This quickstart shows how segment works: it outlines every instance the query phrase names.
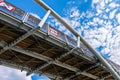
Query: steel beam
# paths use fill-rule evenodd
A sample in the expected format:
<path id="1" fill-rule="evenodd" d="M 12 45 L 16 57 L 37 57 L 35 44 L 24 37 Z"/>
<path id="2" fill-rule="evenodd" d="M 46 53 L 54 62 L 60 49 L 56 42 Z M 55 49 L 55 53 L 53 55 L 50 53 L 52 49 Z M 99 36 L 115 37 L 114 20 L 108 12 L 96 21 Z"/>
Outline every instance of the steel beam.
<path id="1" fill-rule="evenodd" d="M 59 66 L 63 67 L 72 71 L 77 71 L 78 69 L 69 65 L 68 65 L 56 60 L 55 62 L 52 58 L 47 57 L 43 55 L 39 54 L 38 53 L 27 50 L 25 50 L 19 47 L 12 47 L 11 49 L 13 50 L 24 54 L 30 56 L 44 61 L 49 62 L 50 63 L 48 65 L 52 63 Z M 52 61 L 54 61 L 54 62 L 53 63 Z M 50 62 L 48 61 L 51 61 L 51 62 Z"/>
<path id="2" fill-rule="evenodd" d="M 115 77 L 113 78 L 117 78 L 115 79 L 120 80 L 120 76 L 119 75 L 111 66 L 101 55 L 102 54 L 100 54 L 87 43 L 88 42 L 84 40 L 79 33 L 76 32 L 66 21 L 62 18 L 51 8 L 41 0 L 34 0 L 45 9 L 47 10 L 51 10 L 51 14 L 64 25 L 66 25 L 64 26 L 68 29 L 77 37 L 79 36 L 81 40 L 81 42 L 83 42 L 86 47 L 100 60 L 102 64 L 104 64 L 106 68 L 108 68 L 110 73 Z"/>
<path id="3" fill-rule="evenodd" d="M 42 60 L 47 62 L 47 64 L 43 65 L 43 66 L 36 69 L 37 70 L 32 71 L 29 73 L 27 74 L 30 74 L 38 71 L 39 70 L 44 68 L 50 64 L 54 64 L 62 67 L 75 72 L 78 73 L 76 72 L 80 71 L 78 68 L 71 66 L 67 64 L 61 62 L 57 60 L 53 60 L 53 59 L 40 54 L 38 54 L 38 53 L 27 50 L 25 50 L 19 47 L 13 46 L 15 47 L 10 48 L 13 50 L 21 53 L 35 58 Z M 81 73 L 83 72 L 80 73 L 86 76 L 91 77 L 93 79 L 95 79 L 95 76 L 91 74 L 85 72 Z M 65 54 L 58 58 L 56 59 L 59 59 L 69 54 L 74 51 L 74 49 L 69 52 Z M 0 46 L 2 46 L 2 47 L 7 44 L 6 42 L 2 41 L 0 41 Z M 98 78 L 97 75 L 96 78 Z M 88 74 L 89 74 L 90 75 L 88 75 Z"/>
<path id="4" fill-rule="evenodd" d="M 81 71 L 79 71 L 74 75 L 69 76 L 64 79 L 65 80 L 70 80 L 72 78 L 81 74 L 82 75 L 89 75 L 87 76 L 91 78 L 91 74 L 85 72 L 96 67 L 100 65 L 100 63 L 95 63 L 97 64 L 94 64 L 87 68 Z M 98 77 L 94 76 L 94 79 L 98 79 Z"/>
<path id="5" fill-rule="evenodd" d="M 104 75 L 100 78 L 96 79 L 99 80 L 105 80 L 105 79 L 113 76 L 110 74 L 106 75 Z"/>
<path id="6" fill-rule="evenodd" d="M 98 80 L 106 80 L 104 79 L 111 77 L 109 76 L 113 76 L 111 74 L 106 76 L 105 76 L 102 78 Z"/>
<path id="7" fill-rule="evenodd" d="M 76 75 L 79 75 L 77 74 L 81 75 L 80 74 L 86 76 L 94 80 L 97 80 L 99 77 L 86 72 L 79 72 L 81 73 L 77 72 Z M 63 80 L 69 80 L 74 77 L 76 76 L 73 76 L 75 75 L 71 76 Z"/>
<path id="8" fill-rule="evenodd" d="M 26 70 L 30 70 L 31 69 L 27 67 L 13 62 L 9 60 L 1 59 L 0 57 L 0 63 L 1 65 L 13 68 L 23 70 L 28 71 Z"/>
<path id="9" fill-rule="evenodd" d="M 1 32 L 6 29 L 6 26 L 2 26 L 4 27 L 0 28 L 0 32 Z"/>
<path id="10" fill-rule="evenodd" d="M 78 48 L 73 48 L 73 49 L 66 53 L 65 53 L 54 60 L 52 60 L 42 66 L 43 67 L 39 67 L 35 70 L 40 70 L 55 62 L 59 62 L 57 61 L 64 57 L 70 54 L 75 50 Z M 76 72 L 78 69 L 73 70 Z M 28 75 L 31 74 L 30 72 Z M 65 63 L 66 67 L 68 66 L 66 65 Z M 60 62 L 60 64 L 61 64 L 61 63 Z"/>
<path id="11" fill-rule="evenodd" d="M 18 69 L 24 71 L 30 71 L 32 69 L 28 67 L 21 64 L 16 63 L 9 60 L 5 60 L 0 58 L 0 63 L 1 65 L 13 68 Z M 38 72 L 33 72 L 41 75 L 43 75 L 47 76 L 53 79 L 60 78 L 61 80 L 62 77 L 58 75 L 53 74 L 51 73 L 52 74 L 40 71 L 36 71 Z"/>
<path id="12" fill-rule="evenodd" d="M 50 10 L 48 10 L 48 11 L 41 21 L 35 29 L 32 29 L 23 35 L 19 37 L 9 44 L 4 46 L 3 49 L 0 50 L 0 54 L 1 54 L 10 49 L 18 43 L 25 39 L 34 33 L 39 29 L 41 28 L 39 27 L 42 27 L 47 19 L 50 13 Z M 24 20 L 27 18 L 25 17 L 26 18 L 22 20 Z M 27 15 L 28 15 L 28 14 L 27 13 Z"/>

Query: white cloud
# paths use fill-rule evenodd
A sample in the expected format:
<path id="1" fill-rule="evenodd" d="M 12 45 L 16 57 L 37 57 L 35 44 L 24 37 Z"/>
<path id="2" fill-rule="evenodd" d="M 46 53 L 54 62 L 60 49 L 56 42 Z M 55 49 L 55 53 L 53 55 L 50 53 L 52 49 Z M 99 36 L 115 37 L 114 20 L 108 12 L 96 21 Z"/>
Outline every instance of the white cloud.
<path id="1" fill-rule="evenodd" d="M 92 6 L 94 9 L 94 4 L 96 4 L 100 1 L 98 0 L 92 0 Z"/>
<path id="2" fill-rule="evenodd" d="M 108 12 L 110 11 L 110 8 L 107 8 L 105 9 L 107 13 Z"/>
<path id="3" fill-rule="evenodd" d="M 66 3 L 68 4 L 75 4 L 75 1 L 70 1 L 68 2 Z"/>
<path id="4" fill-rule="evenodd" d="M 14 69 L 3 66 L 0 66 L 0 79 L 3 80 L 31 80 L 31 76 L 26 77 L 26 72 L 24 71 L 22 72 L 19 70 Z"/>
<path id="5" fill-rule="evenodd" d="M 105 4 L 104 0 L 101 0 L 100 5 L 101 7 L 105 7 Z"/>
<path id="6" fill-rule="evenodd" d="M 102 19 L 108 19 L 108 17 L 105 13 L 102 17 L 104 18 Z M 106 23 L 106 21 L 103 22 Z"/>
<path id="7" fill-rule="evenodd" d="M 62 24 L 56 19 L 52 17 L 51 17 L 49 22 L 48 23 L 52 26 L 54 27 L 55 26 L 59 27 L 57 29 L 61 31 L 66 31 L 66 29 L 64 25 Z M 66 19 L 64 17 L 63 19 L 66 21 Z"/>
<path id="8" fill-rule="evenodd" d="M 70 11 L 71 15 L 70 13 L 70 17 L 79 17 L 80 16 L 79 9 L 78 11 L 77 7 L 72 7 L 72 9 Z"/>
<path id="9" fill-rule="evenodd" d="M 109 0 L 105 0 L 105 4 L 108 4 Z"/>
<path id="10" fill-rule="evenodd" d="M 80 22 L 73 20 L 69 20 L 68 18 L 64 18 L 67 23 L 70 24 L 72 24 L 70 25 L 74 28 L 78 26 L 80 26 Z"/>
<path id="11" fill-rule="evenodd" d="M 101 19 L 97 17 L 96 17 L 94 18 L 93 19 L 93 23 L 92 21 L 93 24 L 91 25 L 95 25 L 99 24 L 103 25 L 104 23 L 105 22 Z"/>
<path id="12" fill-rule="evenodd" d="M 116 0 L 115 1 L 113 0 L 93 0 L 91 5 L 92 7 L 97 13 L 94 13 L 94 16 L 88 18 L 92 18 L 92 19 L 82 25 L 83 27 L 84 35 L 86 36 L 84 36 L 87 41 L 95 48 L 100 46 L 104 46 L 104 47 L 101 51 L 102 54 L 105 54 L 110 53 L 111 57 L 110 58 L 111 60 L 116 62 L 116 63 L 120 64 L 120 57 L 119 59 L 120 55 L 120 49 L 119 51 L 120 45 L 120 37 L 119 39 L 120 31 L 120 26 L 114 26 L 120 24 L 120 13 L 117 13 L 119 8 L 120 8 L 120 4 L 119 6 L 117 2 L 116 4 Z M 83 14 L 86 16 L 89 14 L 85 13 Z M 97 28 L 94 26 L 99 26 L 98 25 L 101 27 Z M 90 26 L 93 26 L 92 30 L 90 27 Z"/>
<path id="13" fill-rule="evenodd" d="M 119 12 L 116 16 L 116 18 L 119 24 L 120 24 L 120 14 Z"/>
<path id="14" fill-rule="evenodd" d="M 85 0 L 86 3 L 88 0 Z"/>
<path id="15" fill-rule="evenodd" d="M 86 11 L 86 13 L 84 12 L 83 13 L 82 12 L 80 16 L 82 16 L 80 17 L 81 19 L 82 17 L 86 16 L 87 18 L 90 18 L 94 16 L 94 13 L 90 11 Z M 87 15 L 86 15 L 87 14 Z"/>
<path id="16" fill-rule="evenodd" d="M 114 8 L 119 7 L 119 4 L 118 4 L 114 2 L 110 3 L 109 6 L 110 8 Z"/>
<path id="17" fill-rule="evenodd" d="M 118 10 L 116 9 L 111 12 L 110 13 L 109 18 L 112 19 L 115 17 L 115 12 Z"/>
<path id="18" fill-rule="evenodd" d="M 110 49 L 109 48 L 105 48 L 100 52 L 105 53 L 110 53 Z"/>

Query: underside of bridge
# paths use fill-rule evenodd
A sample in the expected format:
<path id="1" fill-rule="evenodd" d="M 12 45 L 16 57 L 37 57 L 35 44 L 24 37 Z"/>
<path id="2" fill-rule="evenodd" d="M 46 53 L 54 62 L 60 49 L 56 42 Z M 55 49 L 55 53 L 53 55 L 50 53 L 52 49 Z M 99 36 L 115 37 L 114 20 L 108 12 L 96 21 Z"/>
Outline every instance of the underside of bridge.
<path id="1" fill-rule="evenodd" d="M 14 67 L 21 70 L 25 70 L 28 71 L 28 74 L 33 72 L 41 74 L 46 75 L 53 79 L 57 79 L 58 78 L 68 80 L 90 80 L 102 79 L 107 80 L 114 80 L 114 79 L 110 74 L 109 72 L 105 70 L 99 62 L 95 61 L 88 57 L 88 59 L 86 59 L 83 57 L 81 57 L 84 56 L 84 52 L 83 54 L 82 51 L 68 47 L 68 45 L 64 46 L 64 48 L 60 47 L 52 42 L 48 41 L 47 40 L 47 35 L 42 38 L 38 36 L 34 35 L 31 35 L 18 43 L 14 46 L 13 46 L 9 47 L 12 43 L 16 42 L 18 38 L 27 33 L 27 32 L 19 27 L 14 26 L 2 21 L 0 21 L 0 50 L 1 48 L 0 55 L 0 59 L 1 65 L 9 66 L 14 68 Z M 5 49 L 8 47 L 6 47 L 7 45 L 9 48 L 10 49 Z M 64 57 L 65 54 L 69 54 Z M 83 55 L 81 56 L 79 55 Z M 6 51 L 3 51 L 4 50 Z"/>
<path id="2" fill-rule="evenodd" d="M 37 73 L 41 75 L 45 75 L 54 80 L 115 80 L 113 76 L 112 76 L 107 68 L 98 59 L 81 41 L 80 46 L 81 47 L 76 47 L 77 42 L 78 41 L 73 39 L 59 31 L 47 24 L 42 24 L 43 21 L 31 15 L 30 15 L 26 17 L 26 13 L 20 9 L 14 6 L 16 8 L 14 12 L 9 12 L 9 14 L 4 11 L 5 10 L 0 10 L 0 63 L 1 65 L 10 67 L 18 69 L 22 71 L 27 71 L 27 75 L 29 75 L 33 73 Z M 32 24 L 38 25 L 38 22 L 41 27 L 36 27 Z M 112 66 L 113 66 L 117 64 L 113 64 Z M 22 19 L 19 18 L 22 17 Z"/>

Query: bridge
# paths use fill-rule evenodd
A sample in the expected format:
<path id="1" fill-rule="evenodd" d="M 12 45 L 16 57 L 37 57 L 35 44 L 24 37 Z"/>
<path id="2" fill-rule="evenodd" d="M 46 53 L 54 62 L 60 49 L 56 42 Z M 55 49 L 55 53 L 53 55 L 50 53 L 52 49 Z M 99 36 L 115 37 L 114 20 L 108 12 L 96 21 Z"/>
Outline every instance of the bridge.
<path id="1" fill-rule="evenodd" d="M 4 66 L 10 67 L 18 69 L 22 71 L 27 71 L 27 75 L 29 75 L 33 73 L 37 73 L 41 75 L 45 75 L 49 77 L 50 79 L 55 80 L 120 80 L 120 75 L 118 71 L 117 71 L 120 67 L 116 64 L 111 61 L 107 60 L 95 51 L 80 35 L 71 28 L 69 24 L 68 24 L 53 10 L 42 1 L 40 0 L 34 0 L 39 4 L 46 10 L 48 10 L 42 20 L 36 17 L 5 1 L 1 2 L 0 3 L 0 64 Z M 48 17 L 51 14 L 57 19 L 76 36 L 76 40 L 68 36 L 61 32 L 61 31 L 57 30 L 45 22 Z"/>

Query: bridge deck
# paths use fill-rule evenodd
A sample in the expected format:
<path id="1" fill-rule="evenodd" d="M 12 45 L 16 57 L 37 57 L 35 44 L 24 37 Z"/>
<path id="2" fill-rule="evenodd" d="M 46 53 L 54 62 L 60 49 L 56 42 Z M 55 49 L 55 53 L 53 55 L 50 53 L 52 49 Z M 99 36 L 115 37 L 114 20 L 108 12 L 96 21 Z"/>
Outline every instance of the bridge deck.
<path id="1" fill-rule="evenodd" d="M 41 20 L 31 15 L 29 15 L 29 16 L 25 22 L 23 22 L 23 18 L 26 13 L 20 9 L 12 5 L 10 5 L 16 8 L 15 11 L 11 12 L 6 9 L 1 8 L 0 13 L 0 64 L 6 66 L 16 68 L 22 70 L 24 70 L 28 72 L 27 76 L 28 75 L 32 73 L 37 73 L 45 75 L 51 78 L 52 79 L 74 80 L 98 80 L 96 79 L 105 80 L 115 80 L 113 77 L 107 70 L 84 45 L 85 44 L 81 43 L 81 48 L 73 48 L 77 45 L 77 41 L 71 38 L 47 24 L 44 24 L 44 26 L 36 31 L 30 35 L 26 37 L 26 34 L 33 29 L 35 29 L 35 27 Z M 10 4 L 6 2 L 6 4 Z"/>

